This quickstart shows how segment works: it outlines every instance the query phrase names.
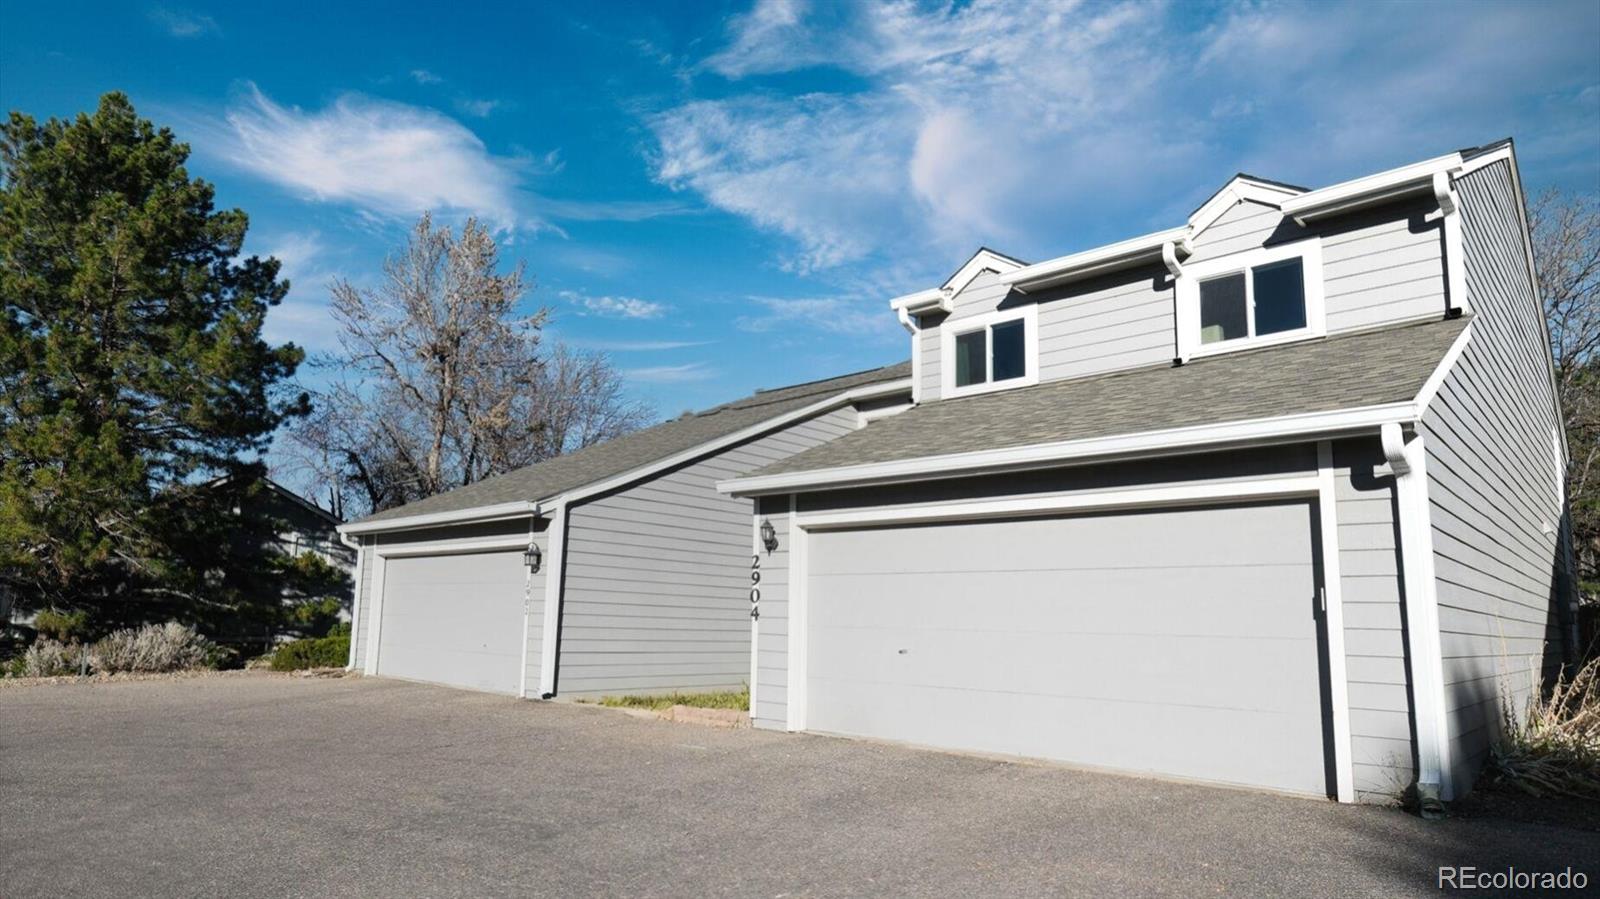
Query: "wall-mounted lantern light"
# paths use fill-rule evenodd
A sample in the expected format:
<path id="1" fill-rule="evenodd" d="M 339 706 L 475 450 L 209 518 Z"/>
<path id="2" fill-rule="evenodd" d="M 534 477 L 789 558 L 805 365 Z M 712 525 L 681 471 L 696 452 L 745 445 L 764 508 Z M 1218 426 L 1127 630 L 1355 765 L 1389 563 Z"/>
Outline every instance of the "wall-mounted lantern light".
<path id="1" fill-rule="evenodd" d="M 760 535 L 762 543 L 768 553 L 775 551 L 778 546 L 777 536 L 774 527 L 769 519 L 765 519 L 760 527 Z"/>
<path id="2" fill-rule="evenodd" d="M 540 570 L 542 558 L 542 553 L 537 545 L 530 543 L 523 556 L 523 560 L 526 567 L 532 572 L 536 573 Z"/>

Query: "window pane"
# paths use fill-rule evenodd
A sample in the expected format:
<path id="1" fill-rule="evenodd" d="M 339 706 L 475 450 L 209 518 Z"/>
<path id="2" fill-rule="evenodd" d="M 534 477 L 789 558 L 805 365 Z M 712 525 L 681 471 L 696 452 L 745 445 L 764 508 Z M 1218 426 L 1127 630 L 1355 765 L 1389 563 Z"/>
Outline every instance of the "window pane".
<path id="1" fill-rule="evenodd" d="M 1257 267 L 1253 270 L 1256 335 L 1265 335 L 1304 328 L 1307 324 L 1305 306 L 1302 262 L 1299 258 Z"/>
<path id="2" fill-rule="evenodd" d="M 1021 320 L 995 325 L 991 330 L 993 345 L 993 381 L 1000 381 L 1023 377 L 1026 373 L 1025 348 L 1025 323 Z"/>
<path id="3" fill-rule="evenodd" d="M 986 331 L 980 330 L 959 335 L 955 339 L 956 370 L 955 383 L 958 387 L 986 382 Z"/>
<path id="4" fill-rule="evenodd" d="M 1245 274 L 1239 273 L 1201 282 L 1199 286 L 1200 296 L 1200 340 L 1203 345 L 1247 336 Z"/>

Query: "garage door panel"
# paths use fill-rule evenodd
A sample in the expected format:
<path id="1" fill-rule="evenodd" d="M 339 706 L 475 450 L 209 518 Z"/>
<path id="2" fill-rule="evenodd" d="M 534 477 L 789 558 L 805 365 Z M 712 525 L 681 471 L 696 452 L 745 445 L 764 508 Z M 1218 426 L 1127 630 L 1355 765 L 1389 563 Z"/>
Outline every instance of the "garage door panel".
<path id="1" fill-rule="evenodd" d="M 814 533 L 808 554 L 808 728 L 948 747 L 1061 759 L 1078 763 L 1315 793 L 1326 791 L 1311 504 L 1296 502 L 1044 519 L 994 521 Z"/>
<path id="2" fill-rule="evenodd" d="M 501 693 L 516 693 L 520 685 L 526 579 L 520 551 L 392 558 L 385 563 L 377 671 L 383 675 Z"/>
<path id="3" fill-rule="evenodd" d="M 1123 569 L 1051 567 L 1025 571 L 996 571 L 875 573 L 857 578 L 840 574 L 812 577 L 811 584 L 833 602 L 857 604 L 849 620 L 850 626 L 916 627 L 925 622 L 958 623 L 961 628 L 993 628 L 1006 621 L 1026 622 L 1025 630 L 1046 629 L 1059 632 L 1101 632 L 1126 629 L 1128 615 L 1140 616 L 1141 633 L 1184 635 L 1219 631 L 1219 603 L 1253 612 L 1228 625 L 1230 635 L 1276 635 L 1316 615 L 1314 572 L 1309 563 L 1234 567 Z M 876 594 L 886 590 L 915 594 L 917 616 L 909 621 L 900 605 L 873 601 Z M 1300 602 L 1285 602 L 1285 596 L 1296 596 Z"/>
<path id="4" fill-rule="evenodd" d="M 1149 528 L 1150 512 L 1130 512 L 1061 518 L 1024 518 L 986 522 L 981 529 L 945 524 L 860 529 L 844 532 L 860 538 L 834 543 L 826 555 L 818 553 L 808 562 L 811 575 L 916 570 L 939 573 L 973 570 L 975 561 L 994 570 L 1028 569 L 1041 561 L 1035 550 L 1042 538 L 1052 542 L 1051 564 L 1062 567 L 1146 567 L 1151 563 L 1171 567 L 1273 563 L 1309 551 L 1311 515 L 1306 504 L 1292 506 L 1248 506 L 1160 511 L 1165 528 L 1185 533 L 1184 543 L 1160 546 L 1161 558 L 1153 558 Z M 943 536 L 956 526 L 963 534 L 954 552 L 943 552 Z"/>

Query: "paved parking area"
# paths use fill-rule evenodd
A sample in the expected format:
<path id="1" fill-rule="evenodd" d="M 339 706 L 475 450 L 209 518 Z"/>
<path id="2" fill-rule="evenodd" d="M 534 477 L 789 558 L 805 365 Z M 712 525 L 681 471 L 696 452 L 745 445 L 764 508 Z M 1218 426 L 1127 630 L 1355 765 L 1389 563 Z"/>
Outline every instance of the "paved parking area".
<path id="1" fill-rule="evenodd" d="M 1532 870 L 1587 866 L 1591 884 L 1600 883 L 1600 838 L 1592 832 L 1489 819 L 1424 822 L 1401 813 L 814 736 L 706 729 L 565 704 L 525 702 L 386 680 L 237 677 L 0 689 L 0 896 L 564 896 L 780 896 L 1437 895 L 1439 864 Z"/>

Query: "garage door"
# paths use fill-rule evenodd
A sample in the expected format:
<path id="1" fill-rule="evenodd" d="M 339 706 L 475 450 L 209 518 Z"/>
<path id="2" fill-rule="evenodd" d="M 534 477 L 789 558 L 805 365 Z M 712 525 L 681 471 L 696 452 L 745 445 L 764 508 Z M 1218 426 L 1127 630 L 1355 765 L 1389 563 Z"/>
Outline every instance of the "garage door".
<path id="1" fill-rule="evenodd" d="M 809 542 L 808 729 L 954 748 L 1029 756 L 1320 795 L 1331 792 L 1325 749 L 1316 574 L 1312 564 L 1313 508 L 1309 503 L 1274 504 L 814 532 Z"/>
<path id="2" fill-rule="evenodd" d="M 526 573 L 520 551 L 387 559 L 385 566 L 377 670 L 383 675 L 502 693 L 516 693 L 520 685 Z"/>

